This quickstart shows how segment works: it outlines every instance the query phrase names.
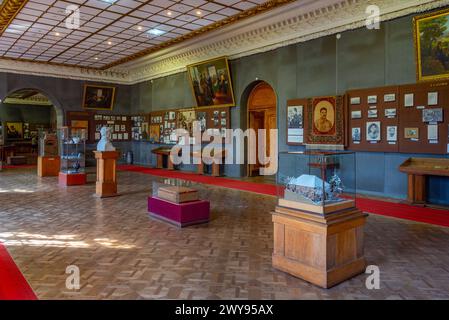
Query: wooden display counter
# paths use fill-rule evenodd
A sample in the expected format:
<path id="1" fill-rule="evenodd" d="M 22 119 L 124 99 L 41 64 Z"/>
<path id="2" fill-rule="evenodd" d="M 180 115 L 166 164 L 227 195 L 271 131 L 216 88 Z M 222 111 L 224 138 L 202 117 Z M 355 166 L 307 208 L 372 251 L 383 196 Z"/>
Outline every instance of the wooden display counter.
<path id="1" fill-rule="evenodd" d="M 277 206 L 272 215 L 272 220 L 274 224 L 274 250 L 272 258 L 273 267 L 288 273 L 324 288 L 331 287 L 365 271 L 366 264 L 364 256 L 364 227 L 367 215 L 354 207 L 336 211 L 324 215 L 316 214 L 303 210 Z"/>
<path id="2" fill-rule="evenodd" d="M 408 175 L 408 192 L 407 201 L 412 204 L 425 204 L 427 191 L 426 188 L 426 176 L 430 175 L 435 176 L 445 176 L 449 177 L 449 159 L 441 158 L 410 158 L 400 165 L 399 170 Z"/>
<path id="3" fill-rule="evenodd" d="M 164 157 L 166 157 L 167 161 L 167 169 L 170 170 L 174 170 L 175 168 L 173 163 L 170 158 L 170 156 L 171 148 L 167 147 L 158 147 L 160 148 L 153 149 L 151 152 L 157 156 L 157 168 L 162 168 L 164 167 L 163 162 L 164 164 Z"/>
<path id="4" fill-rule="evenodd" d="M 200 162 L 197 166 L 197 173 L 200 174 L 204 174 L 204 169 L 205 163 L 203 163 L 203 160 L 207 160 L 208 162 L 212 162 L 211 165 L 211 176 L 217 177 L 221 175 L 220 171 L 220 167 L 225 163 L 226 154 L 226 150 L 222 150 L 216 155 L 215 156 L 213 152 L 212 155 L 208 156 L 204 156 L 203 157 L 202 152 L 192 152 L 192 156 L 195 158 L 200 158 Z M 221 158 L 221 164 L 219 163 L 214 162 L 214 158 L 217 158 L 215 157 Z"/>
<path id="5" fill-rule="evenodd" d="M 60 168 L 60 157 L 58 156 L 45 156 L 41 157 L 38 157 L 38 160 L 37 173 L 39 177 L 43 177 L 58 176 Z"/>

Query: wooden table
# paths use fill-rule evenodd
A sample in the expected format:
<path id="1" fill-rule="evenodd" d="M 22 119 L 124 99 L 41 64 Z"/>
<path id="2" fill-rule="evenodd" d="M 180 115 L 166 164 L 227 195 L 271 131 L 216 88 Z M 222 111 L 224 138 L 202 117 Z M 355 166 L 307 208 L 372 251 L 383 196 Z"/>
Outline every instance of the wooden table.
<path id="1" fill-rule="evenodd" d="M 408 192 L 407 201 L 412 204 L 426 204 L 426 178 L 428 175 L 435 176 L 445 176 L 449 177 L 449 159 L 441 158 L 410 158 L 400 165 L 399 170 L 407 174 L 408 176 Z"/>
<path id="2" fill-rule="evenodd" d="M 203 160 L 207 159 L 208 162 L 212 162 L 211 165 L 212 169 L 211 176 L 217 177 L 220 176 L 220 164 L 224 164 L 224 160 L 226 156 L 226 150 L 221 150 L 219 154 L 218 153 L 218 157 L 221 157 L 222 161 L 222 163 L 217 163 L 212 160 L 215 158 L 213 151 L 211 156 L 203 156 L 202 158 L 202 152 L 192 152 L 192 157 L 196 158 L 200 158 L 200 162 L 197 166 L 197 173 L 200 174 L 204 174 L 204 165 Z"/>
<path id="3" fill-rule="evenodd" d="M 163 161 L 164 157 L 167 157 L 167 169 L 170 170 L 174 170 L 174 165 L 170 158 L 170 156 L 171 148 L 167 147 L 161 147 L 154 149 L 151 152 L 157 155 L 157 168 L 163 168 Z"/>

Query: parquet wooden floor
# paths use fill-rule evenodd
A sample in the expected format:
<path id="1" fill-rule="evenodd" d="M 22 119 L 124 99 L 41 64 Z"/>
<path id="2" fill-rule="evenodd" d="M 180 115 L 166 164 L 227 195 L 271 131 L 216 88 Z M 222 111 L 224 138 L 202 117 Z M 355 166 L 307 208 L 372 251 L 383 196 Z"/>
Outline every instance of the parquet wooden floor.
<path id="1" fill-rule="evenodd" d="M 329 290 L 319 288 L 272 268 L 271 257 L 273 242 L 270 210 L 275 206 L 275 198 L 210 186 L 194 185 L 200 189 L 200 196 L 211 201 L 211 220 L 209 224 L 180 229 L 152 219 L 147 214 L 147 197 L 151 192 L 152 181 L 161 179 L 142 174 L 127 172 L 118 173 L 120 197 L 101 199 L 93 197 L 95 191 L 94 176 L 89 176 L 89 185 L 66 188 L 58 187 L 56 178 L 38 178 L 32 169 L 0 171 L 0 239 L 6 246 L 17 264 L 40 299 L 278 299 L 449 299 L 449 228 L 440 227 L 373 215 L 369 217 L 366 229 L 366 256 L 369 264 L 380 266 L 380 290 L 368 290 L 365 286 L 367 275 L 363 274 Z M 75 291 L 66 289 L 66 268 L 69 264 L 78 266 L 81 274 L 81 288 Z"/>

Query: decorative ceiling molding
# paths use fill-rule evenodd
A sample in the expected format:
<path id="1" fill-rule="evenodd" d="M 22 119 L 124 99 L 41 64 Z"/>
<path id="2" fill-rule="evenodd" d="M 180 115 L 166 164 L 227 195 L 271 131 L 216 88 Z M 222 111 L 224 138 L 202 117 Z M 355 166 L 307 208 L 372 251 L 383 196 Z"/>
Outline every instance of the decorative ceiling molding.
<path id="1" fill-rule="evenodd" d="M 3 102 L 5 104 L 12 104 L 27 105 L 48 106 L 52 106 L 52 104 L 46 96 L 40 93 L 39 93 L 30 97 L 24 98 L 6 97 Z"/>
<path id="2" fill-rule="evenodd" d="M 191 39 L 228 25 L 254 16 L 295 1 L 297 0 L 271 0 L 260 5 L 254 8 L 243 11 L 235 15 L 208 25 L 184 35 L 150 48 L 136 53 L 127 57 L 114 62 L 101 69 L 107 69 L 136 59 L 145 56 L 181 42 Z"/>
<path id="3" fill-rule="evenodd" d="M 2 2 L 4 3 L 0 5 L 0 36 L 15 17 L 20 11 L 24 5 L 29 1 L 27 0 L 5 0 Z"/>
<path id="4" fill-rule="evenodd" d="M 449 0 L 378 0 L 374 1 L 368 0 L 301 0 L 279 7 L 193 38 L 137 59 L 106 70 L 82 69 L 75 67 L 69 67 L 39 64 L 30 62 L 0 60 L 0 71 L 50 76 L 54 77 L 128 84 L 137 83 L 185 71 L 187 65 L 224 55 L 228 56 L 231 60 L 259 53 L 325 36 L 363 27 L 367 18 L 366 9 L 368 5 L 375 4 L 380 8 L 382 22 L 411 14 L 425 11 L 449 5 Z"/>

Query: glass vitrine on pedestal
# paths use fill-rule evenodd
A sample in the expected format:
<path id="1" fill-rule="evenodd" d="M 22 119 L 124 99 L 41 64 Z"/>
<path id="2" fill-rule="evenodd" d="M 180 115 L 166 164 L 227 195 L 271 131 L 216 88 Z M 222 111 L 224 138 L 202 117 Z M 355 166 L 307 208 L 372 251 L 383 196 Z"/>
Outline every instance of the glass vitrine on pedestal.
<path id="1" fill-rule="evenodd" d="M 278 204 L 272 214 L 272 218 L 274 230 L 274 251 L 272 257 L 273 267 L 291 274 L 321 287 L 328 288 L 346 280 L 364 271 L 366 265 L 364 255 L 364 226 L 367 214 L 357 209 L 355 199 L 356 192 L 355 159 L 355 154 L 351 152 L 337 151 L 305 151 L 305 152 L 279 153 L 279 169 L 277 177 Z"/>
<path id="2" fill-rule="evenodd" d="M 39 129 L 38 134 L 38 176 L 42 177 L 51 176 L 58 176 L 60 169 L 60 158 L 58 152 L 58 141 L 57 134 L 49 130 Z"/>
<path id="3" fill-rule="evenodd" d="M 87 138 L 87 133 L 86 129 L 64 127 L 59 130 L 59 146 L 61 163 L 59 175 L 59 183 L 64 186 L 86 184 L 85 161 L 85 155 L 86 149 L 85 145 Z"/>

